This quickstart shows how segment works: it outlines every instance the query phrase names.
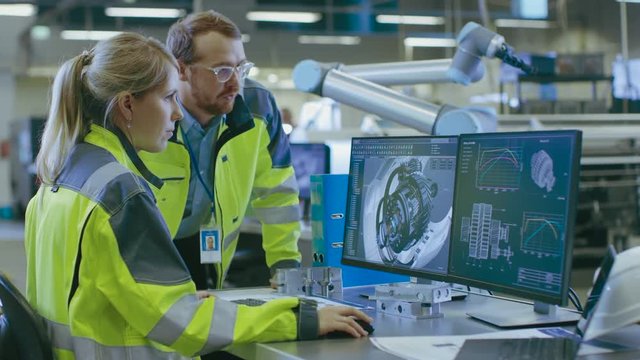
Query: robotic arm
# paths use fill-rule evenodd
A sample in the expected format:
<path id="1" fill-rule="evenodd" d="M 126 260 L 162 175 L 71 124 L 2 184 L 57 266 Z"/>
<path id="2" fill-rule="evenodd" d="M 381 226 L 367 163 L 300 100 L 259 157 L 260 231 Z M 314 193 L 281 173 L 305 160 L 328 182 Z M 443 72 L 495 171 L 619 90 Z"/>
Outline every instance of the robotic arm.
<path id="1" fill-rule="evenodd" d="M 475 23 L 471 22 L 464 26 L 457 38 L 458 48 L 452 59 L 347 66 L 337 63 L 324 64 L 311 60 L 305 60 L 297 64 L 293 71 L 293 78 L 295 85 L 299 90 L 331 98 L 342 103 L 358 108 L 423 132 L 441 135 L 491 131 L 496 129 L 495 115 L 473 109 L 460 109 L 448 105 L 440 106 L 401 94 L 382 85 L 398 85 L 422 83 L 453 82 L 465 85 L 480 80 L 484 75 L 484 66 L 481 61 L 481 57 L 497 57 L 509 64 L 530 72 L 534 70 L 512 54 L 503 37 Z"/>

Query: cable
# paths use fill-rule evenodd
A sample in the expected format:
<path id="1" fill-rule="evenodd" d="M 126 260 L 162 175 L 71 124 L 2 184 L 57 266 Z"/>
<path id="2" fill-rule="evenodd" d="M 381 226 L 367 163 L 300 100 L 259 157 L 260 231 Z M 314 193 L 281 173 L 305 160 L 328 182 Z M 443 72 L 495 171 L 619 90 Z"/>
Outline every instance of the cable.
<path id="1" fill-rule="evenodd" d="M 579 297 L 575 291 L 570 287 L 569 290 L 568 297 L 569 299 L 577 310 L 581 312 L 583 311 L 583 308 L 580 301 Z"/>
<path id="2" fill-rule="evenodd" d="M 495 56 L 500 59 L 505 63 L 512 66 L 522 70 L 527 74 L 532 75 L 536 75 L 538 72 L 537 68 L 533 67 L 525 62 L 521 59 L 514 55 L 512 53 L 510 49 L 506 43 L 503 43 L 500 48 L 500 49 L 496 51 Z"/>

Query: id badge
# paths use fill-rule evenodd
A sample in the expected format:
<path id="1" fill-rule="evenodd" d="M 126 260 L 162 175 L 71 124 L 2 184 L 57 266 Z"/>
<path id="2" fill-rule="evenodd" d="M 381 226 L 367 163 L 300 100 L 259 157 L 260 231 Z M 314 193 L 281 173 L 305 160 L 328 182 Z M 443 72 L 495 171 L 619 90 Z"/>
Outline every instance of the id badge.
<path id="1" fill-rule="evenodd" d="M 220 263 L 222 257 L 221 248 L 220 229 L 213 219 L 207 224 L 200 227 L 200 255 L 201 263 L 205 264 L 214 263 Z"/>

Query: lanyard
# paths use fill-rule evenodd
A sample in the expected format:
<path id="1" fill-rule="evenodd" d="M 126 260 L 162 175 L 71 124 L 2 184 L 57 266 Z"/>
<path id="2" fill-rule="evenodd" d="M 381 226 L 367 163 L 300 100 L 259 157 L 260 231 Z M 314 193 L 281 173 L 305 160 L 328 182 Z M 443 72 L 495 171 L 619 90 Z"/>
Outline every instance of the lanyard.
<path id="1" fill-rule="evenodd" d="M 214 214 L 214 195 L 212 189 L 211 191 L 202 177 L 201 173 L 199 168 L 198 161 L 195 156 L 193 150 L 187 137 L 182 127 L 178 124 L 186 146 L 190 156 L 191 162 L 194 167 L 199 181 L 202 185 L 211 201 L 211 210 Z"/>

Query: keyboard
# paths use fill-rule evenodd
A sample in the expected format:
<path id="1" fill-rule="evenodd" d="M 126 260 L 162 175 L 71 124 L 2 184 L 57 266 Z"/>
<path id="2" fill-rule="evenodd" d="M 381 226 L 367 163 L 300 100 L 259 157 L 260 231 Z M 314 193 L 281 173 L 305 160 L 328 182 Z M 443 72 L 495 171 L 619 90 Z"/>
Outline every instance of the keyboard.
<path id="1" fill-rule="evenodd" d="M 238 304 L 250 306 L 259 306 L 267 302 L 264 300 L 252 298 L 243 298 L 245 299 L 241 299 L 231 300 L 231 302 Z"/>

